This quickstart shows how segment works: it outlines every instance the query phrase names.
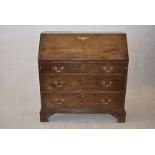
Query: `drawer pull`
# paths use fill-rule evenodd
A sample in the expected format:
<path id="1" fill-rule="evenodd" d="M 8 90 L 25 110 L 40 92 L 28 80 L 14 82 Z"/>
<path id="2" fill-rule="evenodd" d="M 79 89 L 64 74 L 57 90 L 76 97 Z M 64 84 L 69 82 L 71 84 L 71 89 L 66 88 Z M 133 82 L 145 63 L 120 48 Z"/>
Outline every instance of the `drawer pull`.
<path id="1" fill-rule="evenodd" d="M 85 41 L 89 39 L 89 37 L 85 36 L 79 36 L 78 39 L 84 42 Z"/>
<path id="2" fill-rule="evenodd" d="M 103 98 L 101 101 L 102 104 L 107 105 L 111 103 L 111 99 L 109 98 L 106 102 Z"/>
<path id="3" fill-rule="evenodd" d="M 55 67 L 52 68 L 56 71 L 55 72 L 59 73 L 63 71 L 61 70 L 64 70 L 64 67 L 63 66 L 59 68 L 55 66 Z"/>
<path id="4" fill-rule="evenodd" d="M 102 81 L 102 85 L 105 87 L 110 87 L 111 86 L 113 82 L 111 81 Z"/>
<path id="5" fill-rule="evenodd" d="M 55 84 L 57 88 L 62 88 L 64 84 L 64 81 L 54 81 L 54 85 Z"/>
<path id="6" fill-rule="evenodd" d="M 112 71 L 113 67 L 111 66 L 107 67 L 109 66 L 105 66 L 101 68 L 106 72 L 109 73 Z"/>
<path id="7" fill-rule="evenodd" d="M 64 99 L 55 99 L 54 102 L 55 104 L 60 105 L 64 103 Z"/>

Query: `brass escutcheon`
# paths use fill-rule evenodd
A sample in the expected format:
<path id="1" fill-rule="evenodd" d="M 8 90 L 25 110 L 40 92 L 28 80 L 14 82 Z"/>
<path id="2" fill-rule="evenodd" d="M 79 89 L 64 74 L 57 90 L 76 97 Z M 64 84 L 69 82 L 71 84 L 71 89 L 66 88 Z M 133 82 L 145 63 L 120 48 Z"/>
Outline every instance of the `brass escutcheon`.
<path id="1" fill-rule="evenodd" d="M 84 42 L 85 41 L 89 39 L 89 37 L 87 36 L 81 36 L 77 37 L 78 39 Z"/>

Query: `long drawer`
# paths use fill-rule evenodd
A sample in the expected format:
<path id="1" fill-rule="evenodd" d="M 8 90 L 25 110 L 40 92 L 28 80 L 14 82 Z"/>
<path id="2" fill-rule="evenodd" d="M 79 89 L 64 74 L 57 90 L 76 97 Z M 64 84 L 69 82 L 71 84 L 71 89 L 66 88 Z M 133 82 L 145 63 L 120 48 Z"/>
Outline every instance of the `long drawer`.
<path id="1" fill-rule="evenodd" d="M 42 98 L 43 108 L 48 109 L 52 108 L 53 109 L 70 108 L 118 108 L 123 107 L 123 95 L 121 94 L 112 94 L 94 93 L 74 93 L 70 94 L 66 93 L 52 93 L 50 94 L 42 94 Z"/>
<path id="2" fill-rule="evenodd" d="M 58 91 L 56 92 L 65 91 L 104 91 L 123 91 L 124 89 L 124 77 L 123 75 L 113 76 L 102 76 L 98 75 L 94 76 L 80 75 L 75 76 L 71 75 L 58 75 L 60 76 L 54 75 L 40 75 L 40 81 L 41 91 L 44 92 L 51 92 Z"/>
<path id="3" fill-rule="evenodd" d="M 63 63 L 57 62 L 59 63 L 43 62 L 45 63 L 40 63 L 40 74 L 55 74 L 60 75 L 58 74 L 63 74 L 68 73 L 66 74 L 75 73 L 96 73 L 113 74 L 120 74 L 124 72 L 124 64 L 122 63 L 81 63 L 68 63 L 70 62 Z"/>

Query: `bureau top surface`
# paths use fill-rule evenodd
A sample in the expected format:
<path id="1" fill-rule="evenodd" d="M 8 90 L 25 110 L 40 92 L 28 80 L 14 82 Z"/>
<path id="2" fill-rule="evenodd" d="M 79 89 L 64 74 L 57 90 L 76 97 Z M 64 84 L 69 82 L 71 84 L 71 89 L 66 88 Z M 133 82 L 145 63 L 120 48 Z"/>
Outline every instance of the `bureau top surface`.
<path id="1" fill-rule="evenodd" d="M 126 34 L 122 33 L 56 33 L 52 33 L 48 32 L 50 33 L 41 33 L 40 37 L 39 52 L 39 60 L 128 60 L 128 54 L 127 43 Z"/>

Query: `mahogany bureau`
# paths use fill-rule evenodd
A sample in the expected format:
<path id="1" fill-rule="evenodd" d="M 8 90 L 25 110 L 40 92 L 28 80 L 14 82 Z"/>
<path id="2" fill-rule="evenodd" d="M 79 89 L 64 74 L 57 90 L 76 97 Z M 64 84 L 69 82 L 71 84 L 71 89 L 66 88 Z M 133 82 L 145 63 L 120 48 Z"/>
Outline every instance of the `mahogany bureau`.
<path id="1" fill-rule="evenodd" d="M 127 76 L 128 64 L 128 56 L 127 41 L 126 34 L 122 33 L 114 33 L 110 34 L 102 33 L 69 33 L 60 32 L 58 33 L 50 32 L 46 33 L 41 33 L 40 38 L 39 53 L 38 60 L 39 72 L 41 101 L 40 122 L 47 122 L 49 117 L 55 113 L 108 113 L 117 118 L 117 122 L 125 122 L 126 113 L 124 108 L 126 89 Z"/>

